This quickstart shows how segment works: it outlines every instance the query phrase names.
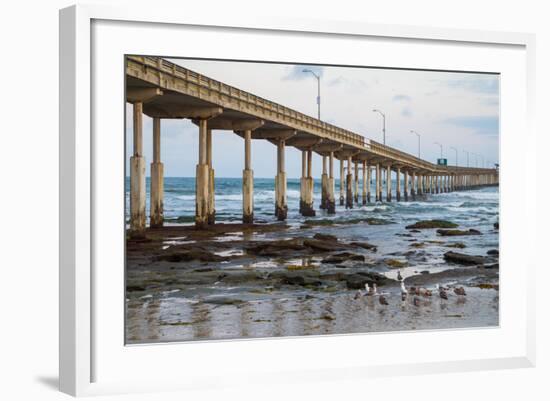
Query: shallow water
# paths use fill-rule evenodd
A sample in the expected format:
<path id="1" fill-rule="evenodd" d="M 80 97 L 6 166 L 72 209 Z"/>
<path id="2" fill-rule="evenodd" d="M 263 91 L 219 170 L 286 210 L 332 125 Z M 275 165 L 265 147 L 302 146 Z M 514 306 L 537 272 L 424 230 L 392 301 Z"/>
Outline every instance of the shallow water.
<path id="1" fill-rule="evenodd" d="M 385 289 L 390 306 L 381 306 L 375 296 L 354 300 L 355 291 L 339 287 L 315 289 L 286 285 L 277 289 L 256 284 L 219 282 L 212 285 L 185 285 L 175 289 L 166 284 L 147 292 L 130 294 L 127 304 L 127 339 L 129 343 L 237 338 L 308 335 L 497 326 L 499 313 L 498 290 L 469 286 L 469 280 L 447 280 L 444 284 L 458 284 L 467 286 L 468 297 L 458 297 L 452 294 L 447 302 L 437 297 L 422 299 L 419 306 L 413 306 L 411 296 L 403 304 L 398 288 Z M 362 268 L 395 278 L 398 272 L 379 262 L 391 258 L 408 263 L 400 271 L 405 279 L 422 274 L 435 273 L 455 267 L 444 261 L 443 254 L 450 250 L 476 255 L 485 255 L 489 249 L 498 249 L 498 232 L 492 226 L 498 219 L 499 196 L 497 187 L 425 196 L 415 201 L 371 204 L 346 210 L 337 205 L 337 215 L 329 216 L 317 209 L 317 219 L 333 219 L 344 224 L 303 228 L 304 218 L 298 214 L 299 182 L 289 179 L 289 230 L 260 234 L 248 239 L 264 240 L 312 236 L 316 232 L 335 235 L 342 241 L 367 241 L 379 247 L 377 252 L 359 251 L 367 258 Z M 298 265 L 324 272 L 334 270 L 334 266 L 322 264 L 319 257 L 302 258 L 279 258 L 245 261 L 239 259 L 209 266 L 235 272 L 253 271 L 266 274 Z M 194 212 L 194 178 L 167 178 L 165 185 L 165 214 L 168 219 L 190 220 Z M 216 179 L 216 201 L 217 221 L 239 221 L 241 214 L 240 179 Z M 417 221 L 428 219 L 450 220 L 460 225 L 460 229 L 474 228 L 484 233 L 480 236 L 440 237 L 431 229 L 410 235 L 404 227 Z M 255 218 L 274 223 L 273 180 L 255 179 Z M 373 217 L 393 222 L 385 225 L 346 224 L 344 220 Z M 217 239 L 221 242 L 242 241 L 243 233 L 234 233 Z M 230 247 L 216 252 L 223 256 L 241 252 Z M 166 241 L 166 246 L 188 242 L 182 238 Z M 465 243 L 465 249 L 456 249 L 445 246 L 457 242 Z M 150 273 L 142 270 L 128 274 L 139 278 Z M 405 255 L 410 250 L 415 250 L 414 256 Z M 413 246 L 418 243 L 423 244 L 418 249 Z"/>

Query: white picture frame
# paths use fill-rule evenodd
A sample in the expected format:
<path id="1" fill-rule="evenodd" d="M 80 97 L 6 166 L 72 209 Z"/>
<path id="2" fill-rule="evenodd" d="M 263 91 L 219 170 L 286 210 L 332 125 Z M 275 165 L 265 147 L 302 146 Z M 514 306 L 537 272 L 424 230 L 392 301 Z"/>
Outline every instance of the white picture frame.
<path id="1" fill-rule="evenodd" d="M 535 221 L 536 209 L 527 203 L 534 178 L 528 172 L 535 168 L 534 136 L 531 113 L 534 109 L 534 36 L 529 34 L 366 24 L 361 22 L 301 20 L 254 17 L 236 14 L 230 18 L 193 13 L 181 14 L 175 11 L 153 8 L 119 8 L 78 5 L 60 11 L 60 390 L 74 396 L 174 389 L 199 389 L 223 385 L 245 385 L 248 379 L 268 383 L 272 380 L 293 381 L 298 372 L 301 380 L 321 380 L 353 377 L 357 378 L 404 374 L 412 368 L 417 373 L 426 373 L 535 366 L 534 277 L 534 261 L 529 257 L 520 259 L 520 251 L 529 249 L 534 230 L 528 230 L 528 221 Z M 449 69 L 470 71 L 483 64 L 487 47 L 506 54 L 486 63 L 508 63 L 502 88 L 501 173 L 501 326 L 495 329 L 459 330 L 391 334 L 393 342 L 398 334 L 402 344 L 413 341 L 432 345 L 435 352 L 445 341 L 459 344 L 435 357 L 410 353 L 398 356 L 369 355 L 371 359 L 343 357 L 337 351 L 347 347 L 359 347 L 367 339 L 383 343 L 385 334 L 330 336 L 265 340 L 228 341 L 124 347 L 123 333 L 115 337 L 123 318 L 118 309 L 123 303 L 123 287 L 119 285 L 120 276 L 109 277 L 96 269 L 110 250 L 101 248 L 97 234 L 103 233 L 101 194 L 114 187 L 105 186 L 97 161 L 98 154 L 104 159 L 123 157 L 96 140 L 93 133 L 107 122 L 99 110 L 97 97 L 102 95 L 102 89 L 94 86 L 94 80 L 102 81 L 102 63 L 93 57 L 103 50 L 102 35 L 127 32 L 128 54 L 141 48 L 132 44 L 130 38 L 141 37 L 144 52 L 152 49 L 144 32 L 159 42 L 158 55 L 182 56 L 175 43 L 159 39 L 185 28 L 200 31 L 236 35 L 243 40 L 253 40 L 255 35 L 262 35 L 267 42 L 278 35 L 295 36 L 306 40 L 375 41 L 435 46 L 442 51 L 453 45 L 453 52 L 478 51 L 480 60 L 467 59 Z M 135 370 L 122 368 L 138 364 L 158 366 L 160 360 L 165 361 L 166 371 L 151 372 L 150 378 L 138 377 Z M 300 361 L 288 366 L 276 356 L 290 349 L 301 355 Z M 207 362 L 217 357 L 241 360 L 232 364 L 216 363 L 213 369 Z M 385 54 L 388 59 L 383 66 L 398 62 L 407 55 Z M 461 344 L 473 344 L 475 339 L 487 347 L 465 351 Z M 119 54 L 120 48 L 115 48 L 122 38 L 112 36 L 112 54 Z M 258 363 L 254 355 L 269 355 L 270 365 Z M 523 182 L 525 190 L 511 191 L 509 183 Z M 435 61 L 415 61 L 415 67 L 427 68 Z M 321 358 L 314 356 L 317 348 L 322 346 L 328 356 Z M 179 371 L 170 373 L 176 354 L 179 361 Z M 103 312 L 107 303 L 114 305 L 112 316 Z M 248 55 L 249 59 L 263 59 L 257 50 Z M 452 58 L 438 63 L 440 69 L 452 63 Z M 182 354 L 193 364 L 181 366 Z M 107 295 L 99 302 L 97 296 L 98 288 Z M 512 272 L 510 266 L 519 264 L 523 270 Z M 122 113 L 114 119 L 123 118 L 123 106 L 112 113 Z M 512 132 L 523 131 L 521 138 L 515 137 Z M 515 89 L 518 95 L 513 99 L 508 95 Z M 515 249 L 505 247 L 515 241 Z M 286 61 L 293 60 L 290 50 Z M 116 265 L 112 270 L 124 268 Z"/>

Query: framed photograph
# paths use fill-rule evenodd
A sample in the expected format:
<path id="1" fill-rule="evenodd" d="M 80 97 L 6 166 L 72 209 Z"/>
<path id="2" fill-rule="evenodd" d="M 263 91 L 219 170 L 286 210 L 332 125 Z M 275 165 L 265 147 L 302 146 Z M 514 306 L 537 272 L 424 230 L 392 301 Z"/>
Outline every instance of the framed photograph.
<path id="1" fill-rule="evenodd" d="M 148 10 L 75 5 L 60 12 L 61 239 L 60 270 L 60 390 L 75 395 L 144 391 L 197 389 L 254 382 L 317 380 L 402 374 L 411 369 L 421 373 L 533 366 L 534 362 L 534 302 L 529 222 L 536 214 L 529 201 L 534 159 L 530 114 L 533 109 L 533 35 L 468 31 L 344 22 L 202 17 Z"/>

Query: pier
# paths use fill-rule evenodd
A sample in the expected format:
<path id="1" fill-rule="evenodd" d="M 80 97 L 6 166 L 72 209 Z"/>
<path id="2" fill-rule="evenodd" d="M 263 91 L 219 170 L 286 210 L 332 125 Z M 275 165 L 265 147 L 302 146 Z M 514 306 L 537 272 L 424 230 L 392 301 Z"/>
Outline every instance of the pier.
<path id="1" fill-rule="evenodd" d="M 467 190 L 498 184 L 499 174 L 497 169 L 437 165 L 409 154 L 244 91 L 157 57 L 127 56 L 126 61 L 126 101 L 133 104 L 133 153 L 130 159 L 130 230 L 134 233 L 142 233 L 148 225 L 146 220 L 145 159 L 143 153 L 143 114 L 153 118 L 153 158 L 151 164 L 150 215 L 149 226 L 154 228 L 163 226 L 163 165 L 160 152 L 162 119 L 190 119 L 197 127 L 199 141 L 196 171 L 196 201 L 195 224 L 200 229 L 216 223 L 214 173 L 212 159 L 212 130 L 230 130 L 243 140 L 244 160 L 234 160 L 243 166 L 242 181 L 243 223 L 254 223 L 254 172 L 250 157 L 253 151 L 252 140 L 265 140 L 273 144 L 277 157 L 275 180 L 274 214 L 280 222 L 287 218 L 287 180 L 285 168 L 285 148 L 291 146 L 301 151 L 302 165 L 300 181 L 300 213 L 304 216 L 315 216 L 317 207 L 330 215 L 336 213 L 334 162 L 339 162 L 339 205 L 349 209 L 372 202 L 397 202 L 414 200 L 423 195 Z M 314 205 L 314 178 L 312 174 L 313 151 L 322 157 L 321 192 L 321 204 Z M 371 194 L 371 179 L 375 180 L 375 195 Z M 396 178 L 396 187 L 392 188 L 392 172 Z M 385 175 L 386 197 L 382 198 Z"/>

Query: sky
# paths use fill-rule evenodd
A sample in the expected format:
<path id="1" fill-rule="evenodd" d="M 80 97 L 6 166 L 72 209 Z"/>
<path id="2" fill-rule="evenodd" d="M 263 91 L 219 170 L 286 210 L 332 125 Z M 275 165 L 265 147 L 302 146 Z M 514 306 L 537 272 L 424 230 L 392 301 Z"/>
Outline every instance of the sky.
<path id="1" fill-rule="evenodd" d="M 223 61 L 168 59 L 173 62 L 202 74 L 309 115 L 317 117 L 317 82 L 312 74 L 304 73 L 303 69 L 311 69 L 321 77 L 321 120 L 362 135 L 367 139 L 382 142 L 382 117 L 372 109 L 379 109 L 386 114 L 386 144 L 414 155 L 418 155 L 418 138 L 411 130 L 420 133 L 420 157 L 434 163 L 440 156 L 440 146 L 434 143 L 443 144 L 443 157 L 448 159 L 448 165 L 467 165 L 469 151 L 469 165 L 481 167 L 498 163 L 499 147 L 499 75 L 486 74 L 380 69 L 376 68 L 320 66 Z M 163 119 L 161 123 L 161 158 L 164 165 L 165 176 L 194 176 L 198 155 L 198 128 L 188 120 L 173 120 Z M 218 177 L 241 177 L 244 163 L 244 140 L 230 131 L 213 131 L 213 166 Z M 276 147 L 266 140 L 252 140 L 252 165 L 255 177 L 273 177 L 276 173 Z M 301 169 L 301 154 L 296 148 L 286 147 L 286 168 L 288 178 L 299 178 Z M 144 152 L 149 176 L 149 164 L 152 158 L 152 119 L 144 115 Z M 132 105 L 126 104 L 126 155 L 128 160 L 132 151 Z M 322 168 L 320 156 L 314 155 L 313 172 L 319 177 Z"/>

